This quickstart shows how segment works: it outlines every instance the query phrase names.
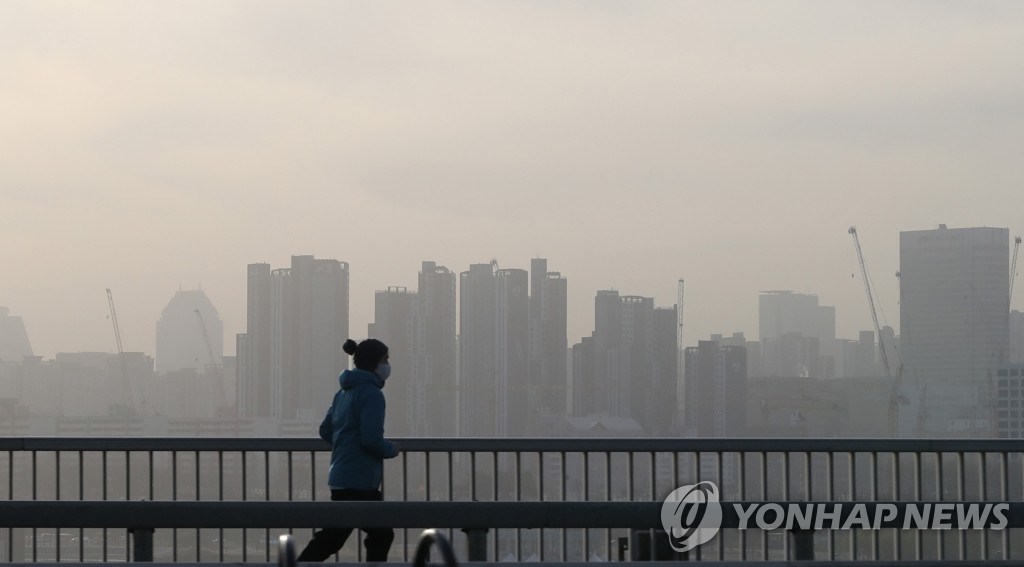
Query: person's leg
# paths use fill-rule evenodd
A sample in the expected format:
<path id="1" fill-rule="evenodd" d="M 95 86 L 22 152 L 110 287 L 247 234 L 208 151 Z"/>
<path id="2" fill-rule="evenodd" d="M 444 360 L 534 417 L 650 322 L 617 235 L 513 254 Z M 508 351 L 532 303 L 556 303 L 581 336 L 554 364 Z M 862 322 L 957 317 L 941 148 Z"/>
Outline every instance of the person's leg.
<path id="1" fill-rule="evenodd" d="M 366 558 L 368 562 L 386 562 L 388 554 L 394 538 L 394 530 L 390 528 L 371 528 L 362 530 L 367 534 L 364 540 L 366 551 Z"/>
<path id="2" fill-rule="evenodd" d="M 387 557 L 394 538 L 394 531 L 390 528 L 362 528 L 365 535 L 364 544 L 366 551 L 366 560 L 369 562 L 383 562 L 387 561 Z M 377 501 L 382 501 L 383 497 L 382 492 L 378 490 L 366 491 L 360 495 L 361 499 Z"/>
<path id="3" fill-rule="evenodd" d="M 349 528 L 328 528 L 315 532 L 313 537 L 296 559 L 297 562 L 322 562 L 339 551 L 353 530 Z M 331 490 L 331 501 L 353 500 L 346 490 Z"/>
<path id="4" fill-rule="evenodd" d="M 313 537 L 296 559 L 297 562 L 322 562 L 339 551 L 351 533 L 352 528 L 340 528 L 336 529 L 325 529 L 316 531 Z"/>

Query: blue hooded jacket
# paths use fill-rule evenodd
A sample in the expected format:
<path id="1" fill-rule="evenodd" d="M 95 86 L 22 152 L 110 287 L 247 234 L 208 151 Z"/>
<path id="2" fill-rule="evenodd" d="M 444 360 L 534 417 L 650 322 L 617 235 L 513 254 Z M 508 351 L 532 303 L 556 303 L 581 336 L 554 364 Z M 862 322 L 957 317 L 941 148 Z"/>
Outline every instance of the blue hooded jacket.
<path id="1" fill-rule="evenodd" d="M 332 444 L 332 454 L 328 480 L 329 487 L 333 489 L 353 489 L 374 490 L 380 488 L 383 474 L 383 459 L 396 457 L 398 452 L 394 444 L 384 439 L 385 400 L 381 389 L 385 382 L 373 372 L 357 369 L 344 371 L 339 377 L 340 389 L 335 395 L 332 404 L 319 428 L 320 437 Z"/>

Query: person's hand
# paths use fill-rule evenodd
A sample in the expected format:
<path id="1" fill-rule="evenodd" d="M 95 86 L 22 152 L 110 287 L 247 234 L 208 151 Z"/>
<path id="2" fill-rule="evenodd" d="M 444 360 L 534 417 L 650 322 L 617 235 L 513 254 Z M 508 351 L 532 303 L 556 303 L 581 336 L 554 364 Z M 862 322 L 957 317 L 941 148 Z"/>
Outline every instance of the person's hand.
<path id="1" fill-rule="evenodd" d="M 391 441 L 392 444 L 397 454 L 402 452 L 402 448 L 399 442 L 395 441 Z"/>

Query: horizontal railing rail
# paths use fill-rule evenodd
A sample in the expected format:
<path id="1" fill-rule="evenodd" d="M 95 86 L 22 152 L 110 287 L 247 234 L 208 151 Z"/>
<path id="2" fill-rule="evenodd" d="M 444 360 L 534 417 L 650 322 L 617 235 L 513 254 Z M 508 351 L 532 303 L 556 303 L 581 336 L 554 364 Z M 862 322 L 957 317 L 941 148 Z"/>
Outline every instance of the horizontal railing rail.
<path id="1" fill-rule="evenodd" d="M 22 502 L 0 502 L 0 527 L 34 528 L 71 526 L 93 528 L 128 528 L 133 535 L 136 561 L 152 561 L 152 537 L 155 528 L 271 528 L 285 526 L 293 528 L 356 528 L 365 527 L 420 528 L 424 526 L 460 529 L 468 533 L 467 554 L 471 561 L 486 561 L 486 531 L 495 528 L 598 528 L 657 529 L 662 526 L 661 504 L 656 502 L 146 502 L 78 501 Z M 883 504 L 892 508 L 895 514 L 879 526 L 900 528 L 908 506 L 935 506 L 944 503 L 922 503 L 894 502 L 865 504 L 869 517 L 873 516 L 875 507 Z M 798 559 L 814 559 L 814 539 L 803 530 L 793 529 L 793 556 Z M 1004 528 L 1024 528 L 1024 503 L 1006 503 Z M 746 508 L 755 503 L 722 503 L 721 528 L 738 528 L 742 523 L 733 504 Z M 836 521 L 842 525 L 854 512 L 843 502 L 799 502 L 794 505 L 837 508 Z M 773 503 L 785 507 L 792 503 Z"/>
<path id="2" fill-rule="evenodd" d="M 405 452 L 625 452 L 634 453 L 657 452 L 688 452 L 747 453 L 777 452 L 796 453 L 1024 453 L 1024 439 L 844 439 L 822 438 L 791 439 L 769 438 L 464 438 L 396 438 Z M 251 437 L 39 437 L 0 437 L 0 451 L 329 451 L 331 447 L 319 438 Z"/>
<path id="3" fill-rule="evenodd" d="M 447 528 L 626 528 L 640 529 L 661 528 L 661 502 L 377 502 L 355 501 L 323 502 L 169 502 L 67 501 L 23 502 L 0 502 L 0 527 L 173 528 L 281 528 L 359 528 L 363 527 L 420 528 L 424 526 Z M 906 520 L 906 510 L 910 507 L 936 507 L 944 502 L 878 502 L 863 504 L 869 518 L 873 518 L 877 506 L 891 506 L 895 514 L 879 522 L 879 528 L 902 528 Z M 835 522 L 841 525 L 857 513 L 845 502 L 772 502 L 784 508 L 790 505 L 836 508 Z M 738 529 L 743 524 L 733 505 L 748 508 L 765 502 L 722 502 L 721 528 Z M 1004 528 L 1024 528 L 1024 502 L 1006 503 Z M 979 502 L 962 502 L 966 506 L 985 506 Z"/>

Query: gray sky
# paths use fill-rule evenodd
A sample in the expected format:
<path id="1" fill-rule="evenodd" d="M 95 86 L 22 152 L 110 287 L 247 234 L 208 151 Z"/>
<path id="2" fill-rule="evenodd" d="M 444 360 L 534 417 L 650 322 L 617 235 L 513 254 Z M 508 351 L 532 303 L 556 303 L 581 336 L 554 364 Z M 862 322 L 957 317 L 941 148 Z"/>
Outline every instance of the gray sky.
<path id="1" fill-rule="evenodd" d="M 593 293 L 607 287 L 672 305 L 678 277 L 687 279 L 686 342 L 736 329 L 756 338 L 758 290 L 785 289 L 818 294 L 822 303 L 837 306 L 840 337 L 872 326 L 847 226 L 857 225 L 887 321 L 898 329 L 898 232 L 938 225 L 1024 227 L 1024 3 L 1014 2 L 706 2 L 44 2 L 0 2 L 0 303 L 24 319 L 36 353 L 114 349 L 104 289 L 113 289 L 126 349 L 153 352 L 156 319 L 179 286 L 204 288 L 224 318 L 228 355 L 245 324 L 245 263 L 262 262 L 285 268 L 292 253 L 344 260 L 352 264 L 352 335 L 361 337 L 372 315 L 373 291 L 389 285 L 415 286 L 420 260 L 431 259 L 458 271 L 496 257 L 503 267 L 524 267 L 538 254 L 569 278 L 570 344 L 593 329 Z"/>

